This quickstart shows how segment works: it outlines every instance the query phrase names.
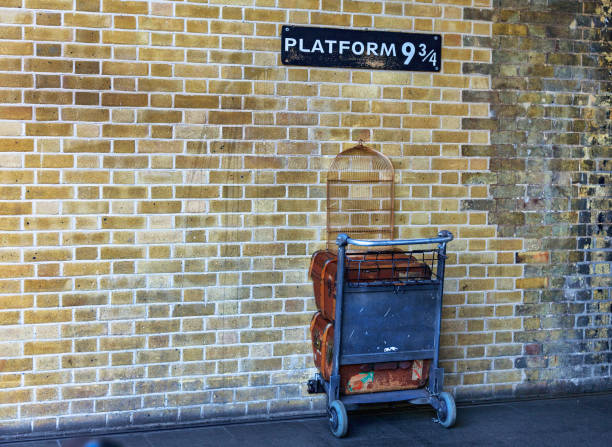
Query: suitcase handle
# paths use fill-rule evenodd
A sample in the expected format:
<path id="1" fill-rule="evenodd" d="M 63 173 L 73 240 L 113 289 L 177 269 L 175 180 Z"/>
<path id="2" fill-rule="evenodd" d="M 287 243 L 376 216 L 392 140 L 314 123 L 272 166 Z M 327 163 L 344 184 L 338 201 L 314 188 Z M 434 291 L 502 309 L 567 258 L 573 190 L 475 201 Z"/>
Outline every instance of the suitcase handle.
<path id="1" fill-rule="evenodd" d="M 436 243 L 442 246 L 453 240 L 453 235 L 450 231 L 445 230 L 438 232 L 438 237 L 432 238 L 408 239 L 386 240 L 363 240 L 353 239 L 344 233 L 339 234 L 335 243 L 339 246 L 353 245 L 367 247 L 382 246 L 411 245 L 432 244 Z"/>

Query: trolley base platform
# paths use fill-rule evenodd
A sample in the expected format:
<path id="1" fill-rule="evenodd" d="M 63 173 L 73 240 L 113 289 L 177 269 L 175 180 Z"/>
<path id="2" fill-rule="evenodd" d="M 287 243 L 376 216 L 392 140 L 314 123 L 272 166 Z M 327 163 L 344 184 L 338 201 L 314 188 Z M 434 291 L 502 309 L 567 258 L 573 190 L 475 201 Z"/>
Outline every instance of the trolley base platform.
<path id="1" fill-rule="evenodd" d="M 348 429 L 348 416 L 346 412 L 346 407 L 352 407 L 361 404 L 366 404 L 400 402 L 405 402 L 416 405 L 430 405 L 436 412 L 438 416 L 433 420 L 446 428 L 453 426 L 456 418 L 456 408 L 454 398 L 447 392 L 433 393 L 428 387 L 424 387 L 416 389 L 344 395 L 340 395 L 338 399 L 332 400 L 334 392 L 330 384 L 333 379 L 328 382 L 318 372 L 314 377 L 308 381 L 308 392 L 312 394 L 319 393 L 325 393 L 328 397 L 328 413 L 331 431 L 335 436 L 340 437 L 344 436 Z M 437 375 L 442 376 L 444 371 L 438 371 Z M 431 374 L 437 374 L 433 370 Z"/>

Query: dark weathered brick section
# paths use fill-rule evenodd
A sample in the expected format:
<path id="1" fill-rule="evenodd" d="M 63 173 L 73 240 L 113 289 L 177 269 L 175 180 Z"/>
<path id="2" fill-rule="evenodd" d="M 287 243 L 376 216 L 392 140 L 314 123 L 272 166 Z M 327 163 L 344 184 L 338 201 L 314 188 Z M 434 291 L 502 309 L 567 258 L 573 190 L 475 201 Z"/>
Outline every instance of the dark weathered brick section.
<path id="1" fill-rule="evenodd" d="M 524 266 L 524 278 L 516 287 L 524 289 L 522 302 L 514 306 L 514 316 L 522 318 L 522 328 L 512 333 L 513 342 L 523 347 L 514 358 L 514 367 L 523 371 L 522 384 L 493 390 L 497 396 L 609 389 L 612 357 L 610 333 L 612 328 L 610 320 L 612 289 L 611 264 L 612 209 L 610 116 L 611 96 L 611 55 L 609 41 L 610 1 L 496 0 L 492 15 L 477 9 L 465 9 L 465 17 L 493 21 L 493 39 L 464 37 L 464 46 L 490 46 L 493 50 L 492 64 L 464 63 L 464 72 L 492 74 L 492 91 L 463 91 L 464 102 L 490 100 L 493 119 L 463 119 L 463 129 L 491 129 L 491 146 L 464 146 L 462 152 L 465 157 L 490 156 L 491 176 L 476 176 L 471 183 L 489 184 L 490 198 L 462 201 L 463 210 L 489 210 L 489 224 L 496 224 L 500 238 L 524 238 L 524 250 L 515 253 L 515 262 Z M 459 391 L 466 397 L 484 397 L 491 389 L 476 386 Z"/>

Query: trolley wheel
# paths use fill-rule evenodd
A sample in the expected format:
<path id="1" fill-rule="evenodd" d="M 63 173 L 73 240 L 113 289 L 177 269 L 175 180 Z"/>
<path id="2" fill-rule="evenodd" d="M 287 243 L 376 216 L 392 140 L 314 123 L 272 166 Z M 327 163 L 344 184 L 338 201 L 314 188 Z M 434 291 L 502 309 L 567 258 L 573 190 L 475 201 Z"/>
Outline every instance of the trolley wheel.
<path id="1" fill-rule="evenodd" d="M 330 405 L 329 410 L 329 416 L 330 430 L 334 436 L 340 438 L 345 436 L 348 430 L 348 418 L 345 406 L 342 402 L 338 400 L 334 400 Z"/>
<path id="2" fill-rule="evenodd" d="M 456 419 L 456 407 L 454 399 L 448 392 L 443 392 L 439 394 L 440 403 L 440 407 L 437 411 L 437 415 L 439 423 L 444 427 L 448 428 L 452 427 L 455 423 Z"/>

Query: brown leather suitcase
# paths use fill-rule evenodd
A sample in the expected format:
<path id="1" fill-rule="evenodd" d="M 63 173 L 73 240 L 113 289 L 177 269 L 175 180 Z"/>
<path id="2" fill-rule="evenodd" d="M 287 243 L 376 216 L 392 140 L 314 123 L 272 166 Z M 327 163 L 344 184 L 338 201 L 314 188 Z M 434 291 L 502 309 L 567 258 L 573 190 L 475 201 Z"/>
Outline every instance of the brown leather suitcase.
<path id="1" fill-rule="evenodd" d="M 321 250 L 314 253 L 311 259 L 309 271 L 309 276 L 313 282 L 313 288 L 316 306 L 319 311 L 321 311 L 325 318 L 333 320 L 335 316 L 335 287 L 337 264 L 337 255 L 327 250 Z"/>
<path id="2" fill-rule="evenodd" d="M 424 386 L 428 378 L 430 360 L 416 360 L 412 361 L 379 363 L 373 364 L 345 365 L 340 367 L 341 385 L 341 393 L 346 394 L 353 394 L 410 389 L 418 388 Z M 325 380 L 329 381 L 332 372 L 334 327 L 332 323 L 324 318 L 321 312 L 317 312 L 312 318 L 310 326 L 313 350 L 313 359 L 316 366 Z"/>
<path id="3" fill-rule="evenodd" d="M 347 365 L 341 367 L 341 392 L 344 394 L 356 394 L 413 389 L 419 388 L 425 386 L 429 374 L 430 360 L 414 360 L 405 362 L 398 362 L 394 365 L 384 364 L 385 366 L 381 368 L 380 364 Z"/>
<path id="4" fill-rule="evenodd" d="M 411 255 L 399 252 L 395 253 L 383 252 L 379 253 L 348 254 L 347 275 L 347 281 L 369 284 L 378 281 L 399 281 L 407 279 L 421 279 L 425 280 L 431 278 L 431 270 L 427 264 L 418 261 Z M 335 305 L 337 258 L 336 254 L 327 250 L 321 250 L 314 253 L 311 259 L 309 274 L 313 282 L 313 287 L 317 309 L 321 311 L 324 318 L 335 321 Z"/>
<path id="5" fill-rule="evenodd" d="M 322 312 L 316 312 L 311 321 L 310 327 L 313 352 L 313 358 L 315 365 L 319 370 L 324 378 L 328 381 L 331 374 L 331 370 L 333 350 L 333 324 L 322 316 Z"/>
<path id="6" fill-rule="evenodd" d="M 354 282 L 397 281 L 408 279 L 431 279 L 431 270 L 427 264 L 420 262 L 409 254 L 398 252 L 379 252 L 381 253 L 349 254 L 348 273 L 348 280 Z"/>

